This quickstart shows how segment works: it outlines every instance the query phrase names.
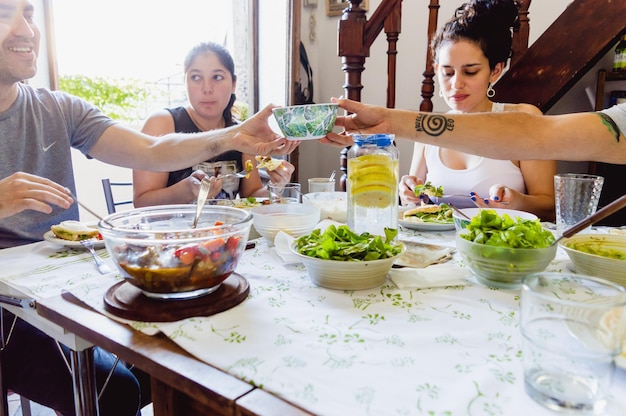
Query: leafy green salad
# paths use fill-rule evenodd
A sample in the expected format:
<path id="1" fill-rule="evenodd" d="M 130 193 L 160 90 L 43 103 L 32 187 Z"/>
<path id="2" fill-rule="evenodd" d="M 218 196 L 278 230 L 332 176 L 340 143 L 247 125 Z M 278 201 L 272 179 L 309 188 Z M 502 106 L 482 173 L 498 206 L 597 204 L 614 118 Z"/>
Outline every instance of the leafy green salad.
<path id="1" fill-rule="evenodd" d="M 517 217 L 514 219 L 507 214 L 499 215 L 493 210 L 481 210 L 479 214 L 473 217 L 467 227 L 468 233 L 460 234 L 460 237 L 473 242 L 491 246 L 517 248 L 544 248 L 550 246 L 554 241 L 554 236 L 550 231 L 543 228 L 539 219 L 532 220 L 524 219 Z"/>
<path id="2" fill-rule="evenodd" d="M 393 242 L 398 233 L 397 229 L 385 228 L 385 238 L 367 233 L 357 234 L 346 225 L 335 226 L 331 224 L 323 233 L 320 229 L 313 230 L 310 234 L 297 238 L 295 247 L 297 252 L 306 256 L 329 260 L 348 261 L 365 261 L 389 258 L 400 254 L 402 250 L 402 243 Z"/>
<path id="3" fill-rule="evenodd" d="M 438 186 L 432 185 L 431 181 L 427 181 L 426 183 L 418 185 L 414 188 L 414 192 L 417 197 L 421 194 L 424 194 L 431 197 L 441 197 L 444 195 L 444 191 L 443 186 Z"/>

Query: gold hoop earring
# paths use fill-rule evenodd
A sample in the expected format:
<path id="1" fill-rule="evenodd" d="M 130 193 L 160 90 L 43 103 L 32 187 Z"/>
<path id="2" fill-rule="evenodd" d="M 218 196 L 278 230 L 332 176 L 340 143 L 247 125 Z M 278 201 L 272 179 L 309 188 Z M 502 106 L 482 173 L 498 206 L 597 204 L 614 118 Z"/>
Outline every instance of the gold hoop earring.
<path id="1" fill-rule="evenodd" d="M 488 85 L 487 93 L 487 97 L 491 98 L 495 96 L 496 93 L 491 84 Z"/>

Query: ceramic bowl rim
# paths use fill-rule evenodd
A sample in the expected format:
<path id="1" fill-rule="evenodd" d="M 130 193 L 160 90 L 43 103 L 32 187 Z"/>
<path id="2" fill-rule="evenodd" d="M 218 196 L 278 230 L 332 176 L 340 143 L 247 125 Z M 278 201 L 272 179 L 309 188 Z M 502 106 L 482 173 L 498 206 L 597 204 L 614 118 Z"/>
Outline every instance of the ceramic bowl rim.
<path id="1" fill-rule="evenodd" d="M 626 235 L 606 234 L 600 234 L 584 233 L 565 238 L 558 242 L 558 245 L 564 249 L 568 253 L 568 257 L 570 251 L 599 260 L 608 261 L 617 265 L 622 264 L 626 267 L 626 260 L 621 260 L 586 252 L 565 245 L 569 242 L 591 238 L 601 238 L 608 242 L 611 241 L 619 240 L 624 243 L 625 253 L 626 251 Z M 574 260 L 570 258 L 573 262 Z"/>

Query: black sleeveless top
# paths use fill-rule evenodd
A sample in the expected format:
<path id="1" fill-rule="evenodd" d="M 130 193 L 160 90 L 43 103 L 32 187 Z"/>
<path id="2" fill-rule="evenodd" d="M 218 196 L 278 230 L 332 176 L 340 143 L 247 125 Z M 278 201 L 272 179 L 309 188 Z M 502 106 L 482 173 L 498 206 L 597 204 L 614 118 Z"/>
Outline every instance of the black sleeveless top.
<path id="1" fill-rule="evenodd" d="M 212 176 L 216 176 L 219 174 L 234 173 L 243 170 L 242 159 L 242 152 L 231 150 L 216 156 L 203 163 L 184 169 L 169 173 L 168 181 L 167 185 L 168 187 L 190 176 L 195 170 L 200 169 Z M 165 109 L 173 116 L 175 132 L 182 133 L 197 133 L 201 131 L 194 123 L 185 108 L 181 106 L 182 107 L 172 108 Z M 239 179 L 230 176 L 223 181 L 223 188 L 215 199 L 234 199 L 238 193 L 239 183 Z"/>

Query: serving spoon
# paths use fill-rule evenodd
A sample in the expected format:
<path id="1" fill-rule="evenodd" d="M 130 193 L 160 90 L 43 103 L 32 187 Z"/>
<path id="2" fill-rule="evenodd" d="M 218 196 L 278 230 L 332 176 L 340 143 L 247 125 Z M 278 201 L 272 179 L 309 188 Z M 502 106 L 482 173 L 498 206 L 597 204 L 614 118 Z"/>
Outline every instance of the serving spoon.
<path id="1" fill-rule="evenodd" d="M 66 187 L 65 189 L 67 194 L 81 207 L 90 214 L 95 217 L 100 221 L 112 228 L 114 228 L 114 226 L 108 221 L 85 205 L 79 200 L 78 199 L 70 189 Z"/>
<path id="2" fill-rule="evenodd" d="M 561 239 L 570 237 L 590 226 L 605 218 L 618 211 L 626 206 L 626 194 L 625 194 L 599 210 L 565 230 L 562 235 L 555 239 L 552 245 L 557 244 Z"/>
<path id="3" fill-rule="evenodd" d="M 193 229 L 195 229 L 197 225 L 200 216 L 203 208 L 206 202 L 210 189 L 211 185 L 209 177 L 205 176 L 201 181 L 200 188 L 197 199 L 197 204 L 195 217 L 192 226 Z"/>

